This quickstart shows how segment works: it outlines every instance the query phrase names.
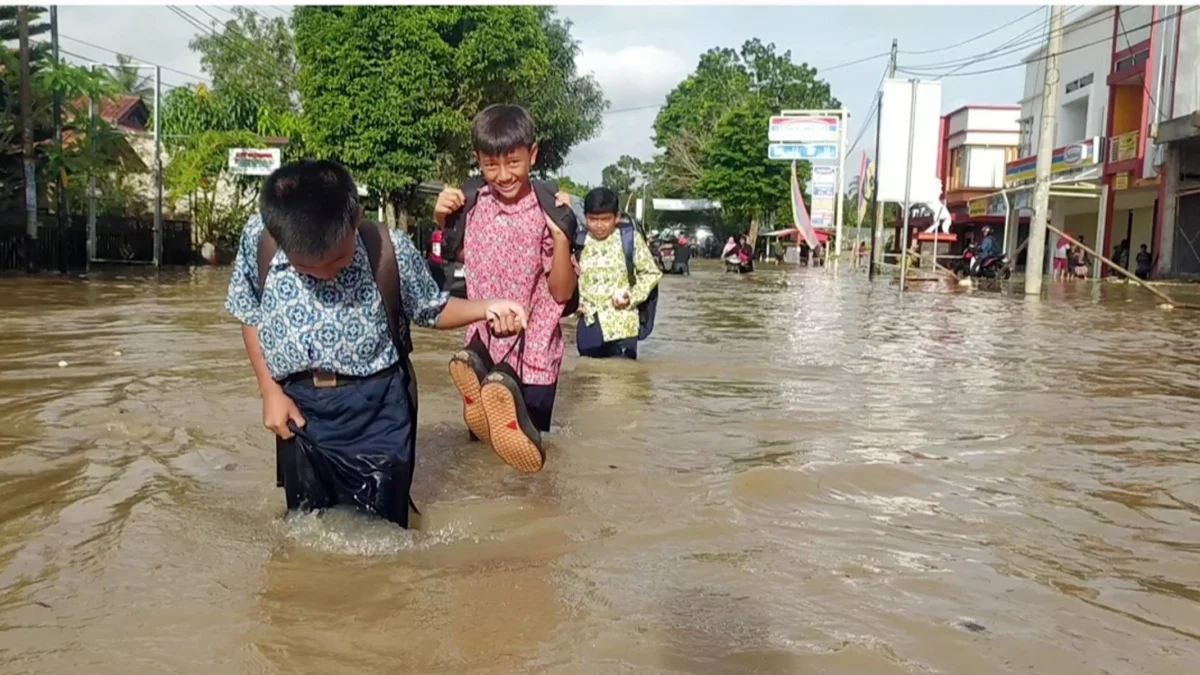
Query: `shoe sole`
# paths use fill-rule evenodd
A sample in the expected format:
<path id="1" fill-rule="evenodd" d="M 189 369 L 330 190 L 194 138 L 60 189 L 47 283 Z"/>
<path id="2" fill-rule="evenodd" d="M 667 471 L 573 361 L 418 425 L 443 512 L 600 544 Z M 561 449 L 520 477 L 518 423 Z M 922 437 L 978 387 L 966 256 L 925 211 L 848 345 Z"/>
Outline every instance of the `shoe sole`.
<path id="1" fill-rule="evenodd" d="M 463 413 L 464 421 L 470 431 L 478 438 L 485 443 L 490 443 L 490 430 L 484 406 L 482 402 L 481 382 L 478 376 L 470 364 L 469 355 L 465 352 L 458 352 L 452 358 L 449 365 L 450 375 L 463 400 Z"/>
<path id="2" fill-rule="evenodd" d="M 526 473 L 536 473 L 544 467 L 544 454 L 537 444 L 522 431 L 517 414 L 517 402 L 512 392 L 502 384 L 488 379 L 481 388 L 483 407 L 486 411 L 492 448 L 503 461 L 519 471 Z"/>

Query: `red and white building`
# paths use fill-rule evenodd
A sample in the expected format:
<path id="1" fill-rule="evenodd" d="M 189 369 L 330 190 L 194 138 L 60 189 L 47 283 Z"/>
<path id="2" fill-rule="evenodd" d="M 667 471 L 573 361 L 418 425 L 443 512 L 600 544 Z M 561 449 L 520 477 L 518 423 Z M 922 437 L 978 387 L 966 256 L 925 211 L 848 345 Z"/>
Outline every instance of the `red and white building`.
<path id="1" fill-rule="evenodd" d="M 944 201 L 952 219 L 952 229 L 958 234 L 966 234 L 986 223 L 1001 229 L 1005 222 L 1005 212 L 1001 210 L 986 211 L 986 200 L 978 200 L 1004 188 L 1006 164 L 1017 158 L 1020 135 L 1020 105 L 967 105 L 942 117 L 938 167 L 938 177 L 942 184 Z"/>

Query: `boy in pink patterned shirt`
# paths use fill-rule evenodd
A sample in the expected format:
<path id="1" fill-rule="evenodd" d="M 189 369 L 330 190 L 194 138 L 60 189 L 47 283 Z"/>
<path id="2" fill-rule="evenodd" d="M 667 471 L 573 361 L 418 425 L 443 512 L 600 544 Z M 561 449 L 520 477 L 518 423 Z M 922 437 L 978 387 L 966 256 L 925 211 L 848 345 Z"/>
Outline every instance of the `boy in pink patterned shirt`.
<path id="1" fill-rule="evenodd" d="M 472 132 L 475 154 L 486 185 L 479 192 L 475 205 L 466 216 L 462 255 L 468 299 L 505 298 L 526 306 L 529 320 L 524 334 L 508 338 L 493 337 L 485 321 L 469 327 L 465 349 L 453 355 L 449 371 L 464 400 L 464 418 L 473 436 L 491 445 L 502 459 L 519 470 L 529 472 L 540 471 L 544 461 L 540 432 L 549 431 L 564 347 L 560 325 L 563 309 L 574 295 L 578 274 L 568 235 L 542 210 L 529 178 L 538 150 L 533 119 L 519 106 L 494 105 L 481 112 L 474 121 Z M 434 219 L 444 228 L 447 218 L 466 204 L 463 191 L 448 187 L 438 196 Z"/>

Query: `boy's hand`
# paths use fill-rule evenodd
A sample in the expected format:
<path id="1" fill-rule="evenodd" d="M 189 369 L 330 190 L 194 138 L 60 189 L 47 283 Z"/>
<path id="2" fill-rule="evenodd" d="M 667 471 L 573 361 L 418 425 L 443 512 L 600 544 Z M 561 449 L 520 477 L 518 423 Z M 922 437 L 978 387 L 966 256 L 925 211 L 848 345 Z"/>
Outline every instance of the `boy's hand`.
<path id="1" fill-rule="evenodd" d="M 265 427 L 273 431 L 276 435 L 285 440 L 293 437 L 294 435 L 289 428 L 288 421 L 294 421 L 297 427 L 303 428 L 306 422 L 293 400 L 281 391 L 267 393 L 263 399 L 263 423 Z"/>
<path id="2" fill-rule="evenodd" d="M 556 195 L 556 205 L 560 207 L 570 207 L 572 202 L 572 196 L 570 193 L 563 191 L 559 191 Z"/>
<path id="3" fill-rule="evenodd" d="M 465 195 L 460 189 L 447 186 L 439 193 L 434 210 L 434 218 L 439 227 L 444 227 L 449 216 L 462 208 L 465 204 Z"/>
<path id="4" fill-rule="evenodd" d="M 612 297 L 612 303 L 615 309 L 624 309 L 629 307 L 632 301 L 631 294 L 627 291 L 623 291 L 616 294 Z"/>
<path id="5" fill-rule="evenodd" d="M 507 337 L 518 334 L 521 330 L 527 327 L 527 312 L 523 306 L 515 302 L 507 300 L 491 300 L 487 302 L 486 312 L 487 320 L 493 334 L 497 337 Z"/>

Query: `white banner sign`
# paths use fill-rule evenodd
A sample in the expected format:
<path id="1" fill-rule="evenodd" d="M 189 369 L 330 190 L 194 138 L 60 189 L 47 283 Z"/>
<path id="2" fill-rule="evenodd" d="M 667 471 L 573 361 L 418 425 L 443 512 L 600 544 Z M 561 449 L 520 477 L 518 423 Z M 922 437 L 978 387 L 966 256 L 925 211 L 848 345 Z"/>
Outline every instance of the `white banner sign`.
<path id="1" fill-rule="evenodd" d="M 912 175 L 910 200 L 916 204 L 940 199 L 941 184 L 925 178 L 937 175 L 937 158 L 940 141 L 941 82 L 919 81 L 916 87 L 915 117 L 913 102 L 914 87 L 912 82 L 890 78 L 883 85 L 879 153 L 876 170 L 876 196 L 879 201 L 901 203 L 905 201 L 906 180 L 911 166 Z M 908 155 L 911 146 L 912 158 Z"/>
<path id="2" fill-rule="evenodd" d="M 699 211 L 721 209 L 721 203 L 717 200 L 691 199 L 663 199 L 657 198 L 652 200 L 653 209 L 661 211 Z"/>
<path id="3" fill-rule="evenodd" d="M 268 149 L 230 149 L 229 154 L 228 167 L 230 172 L 237 175 L 266 176 L 270 175 L 273 171 L 281 166 L 281 151 L 278 147 Z"/>
<path id="4" fill-rule="evenodd" d="M 783 115 L 770 117 L 769 123 L 768 140 L 772 142 L 831 143 L 836 143 L 839 139 L 839 119 L 835 116 L 798 116 Z"/>

